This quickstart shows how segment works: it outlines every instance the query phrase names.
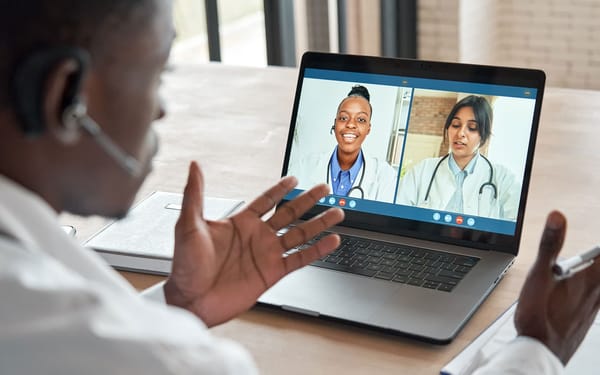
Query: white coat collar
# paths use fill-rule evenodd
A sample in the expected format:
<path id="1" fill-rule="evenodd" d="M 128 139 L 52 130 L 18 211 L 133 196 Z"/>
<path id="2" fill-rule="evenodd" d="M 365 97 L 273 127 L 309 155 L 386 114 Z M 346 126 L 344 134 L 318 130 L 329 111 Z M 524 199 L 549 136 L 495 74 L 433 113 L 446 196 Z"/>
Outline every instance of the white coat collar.
<path id="1" fill-rule="evenodd" d="M 43 232 L 49 229 L 53 232 L 61 230 L 55 225 L 49 227 L 49 223 L 57 223 L 57 214 L 45 201 L 35 194 L 2 175 L 0 175 L 0 232 L 9 236 L 26 246 L 33 246 L 39 244 L 40 240 L 35 232 Z"/>
<path id="2" fill-rule="evenodd" d="M 113 286 L 118 289 L 136 293 L 134 289 L 127 283 L 113 270 L 94 251 L 81 247 L 77 241 L 66 234 L 59 225 L 57 213 L 39 196 L 0 174 L 0 234 L 15 240 L 19 243 L 21 248 L 34 254 L 49 256 L 79 274 L 85 279 L 98 281 L 104 284 Z"/>

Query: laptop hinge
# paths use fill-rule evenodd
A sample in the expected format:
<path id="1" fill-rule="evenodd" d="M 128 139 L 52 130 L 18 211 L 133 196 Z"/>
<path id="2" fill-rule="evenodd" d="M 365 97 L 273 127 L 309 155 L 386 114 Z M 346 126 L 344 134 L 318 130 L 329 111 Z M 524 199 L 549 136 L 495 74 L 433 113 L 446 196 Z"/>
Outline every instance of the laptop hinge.
<path id="1" fill-rule="evenodd" d="M 306 309 L 296 307 L 287 305 L 283 305 L 280 307 L 284 310 L 299 313 L 310 316 L 317 317 L 320 315 L 319 312 L 314 311 Z"/>

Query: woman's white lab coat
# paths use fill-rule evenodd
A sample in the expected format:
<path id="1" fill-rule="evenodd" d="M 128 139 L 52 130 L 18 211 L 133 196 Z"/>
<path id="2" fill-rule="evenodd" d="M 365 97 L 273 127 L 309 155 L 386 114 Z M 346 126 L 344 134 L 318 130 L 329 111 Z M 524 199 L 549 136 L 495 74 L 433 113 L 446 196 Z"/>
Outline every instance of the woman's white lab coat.
<path id="1" fill-rule="evenodd" d="M 504 166 L 492 163 L 493 167 L 493 182 L 497 189 L 497 196 L 495 200 L 493 189 L 487 185 L 479 195 L 480 187 L 490 180 L 490 166 L 483 158 L 479 158 L 472 173 L 465 178 L 463 186 L 463 214 L 510 220 L 516 220 L 521 186 L 511 171 Z M 449 166 L 449 157 L 442 161 L 435 175 L 427 201 L 425 201 L 426 192 L 436 166 L 441 158 L 430 158 L 421 161 L 412 168 L 402 177 L 400 181 L 396 203 L 400 204 L 440 210 L 445 210 L 456 189 L 455 177 Z"/>
<path id="2" fill-rule="evenodd" d="M 373 200 L 392 203 L 394 198 L 394 192 L 397 180 L 397 172 L 386 162 L 374 157 L 368 157 L 362 150 L 365 158 L 365 162 L 359 171 L 352 187 L 358 187 L 364 167 L 364 176 L 361 187 L 364 192 L 364 199 Z M 307 189 L 319 183 L 327 183 L 327 179 L 331 187 L 331 177 L 327 178 L 328 168 L 332 153 L 325 153 L 311 155 L 291 163 L 287 174 L 297 176 L 299 182 L 298 188 L 303 189 Z M 361 198 L 360 193 L 355 189 L 348 195 L 352 197 Z"/>

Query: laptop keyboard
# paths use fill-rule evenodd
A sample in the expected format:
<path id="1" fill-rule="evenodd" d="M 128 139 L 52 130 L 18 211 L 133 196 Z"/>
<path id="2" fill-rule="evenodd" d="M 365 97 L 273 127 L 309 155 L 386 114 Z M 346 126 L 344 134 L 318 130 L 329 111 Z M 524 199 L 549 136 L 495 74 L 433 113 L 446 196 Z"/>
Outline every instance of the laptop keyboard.
<path id="1" fill-rule="evenodd" d="M 477 263 L 480 258 L 438 251 L 345 235 L 340 235 L 342 240 L 340 247 L 330 254 L 310 264 L 316 266 L 389 281 L 404 284 L 447 292 L 451 292 Z M 310 245 L 328 233 L 322 233 L 303 247 Z M 302 247 L 294 250 L 301 251 Z"/>

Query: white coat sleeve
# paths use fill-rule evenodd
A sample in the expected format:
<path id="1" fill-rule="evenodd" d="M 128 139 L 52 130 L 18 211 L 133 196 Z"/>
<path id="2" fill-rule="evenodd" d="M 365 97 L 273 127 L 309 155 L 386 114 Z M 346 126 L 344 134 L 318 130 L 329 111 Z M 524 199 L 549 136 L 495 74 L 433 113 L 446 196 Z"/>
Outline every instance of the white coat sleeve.
<path id="1" fill-rule="evenodd" d="M 417 190 L 418 182 L 417 170 L 420 168 L 420 164 L 417 164 L 407 171 L 400 179 L 399 183 L 397 196 L 396 201 L 397 204 L 412 206 L 417 206 L 418 202 L 418 194 Z"/>
<path id="2" fill-rule="evenodd" d="M 377 167 L 380 169 L 377 174 L 378 178 L 376 184 L 378 185 L 378 189 L 379 193 L 375 200 L 386 202 L 393 203 L 395 191 L 396 191 L 397 174 L 394 168 L 387 163 L 388 162 L 381 160 L 377 160 Z"/>
<path id="3" fill-rule="evenodd" d="M 45 254 L 33 254 L 16 245 L 11 246 L 0 240 L 0 291 L 3 301 L 0 305 L 0 374 L 82 374 L 95 375 L 118 374 L 256 374 L 257 370 L 249 354 L 237 344 L 213 336 L 201 321 L 187 311 L 150 301 L 137 294 L 125 291 L 117 285 L 107 285 L 88 280 Z"/>
<path id="4" fill-rule="evenodd" d="M 520 193 L 521 185 L 512 172 L 506 168 L 500 165 L 499 164 L 496 168 L 499 179 L 498 185 L 500 188 L 498 192 L 499 196 L 500 204 L 502 208 L 501 217 L 508 220 L 516 220 L 520 201 Z"/>
<path id="5" fill-rule="evenodd" d="M 162 281 L 146 289 L 141 292 L 142 296 L 147 299 L 162 304 L 166 304 L 166 298 L 164 292 L 164 287 L 165 281 Z"/>
<path id="6" fill-rule="evenodd" d="M 529 337 L 521 336 L 510 342 L 503 348 L 489 357 L 477 356 L 479 363 L 474 364 L 471 368 L 477 368 L 471 375 L 529 375 L 533 374 L 556 375 L 563 374 L 564 368 L 562 364 L 556 356 L 545 346 L 539 341 Z"/>

